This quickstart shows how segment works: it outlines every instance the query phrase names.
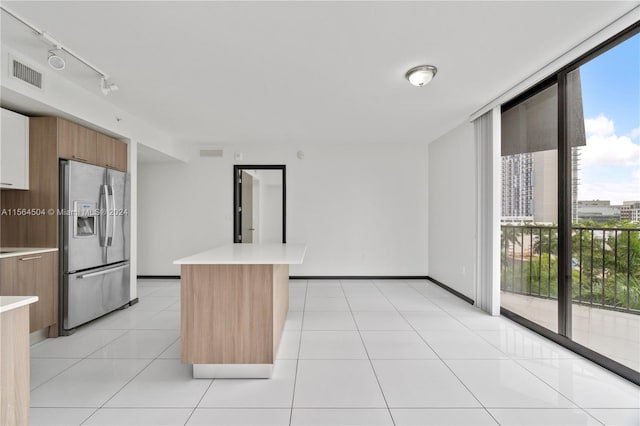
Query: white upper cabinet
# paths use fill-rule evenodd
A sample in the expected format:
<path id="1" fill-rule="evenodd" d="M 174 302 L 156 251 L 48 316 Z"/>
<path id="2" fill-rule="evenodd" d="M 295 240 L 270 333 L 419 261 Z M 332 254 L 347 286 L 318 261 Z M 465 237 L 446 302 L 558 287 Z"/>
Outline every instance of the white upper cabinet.
<path id="1" fill-rule="evenodd" d="M 8 110 L 1 109 L 1 115 L 0 126 L 1 130 L 0 149 L 0 188 L 29 190 L 29 118 Z"/>

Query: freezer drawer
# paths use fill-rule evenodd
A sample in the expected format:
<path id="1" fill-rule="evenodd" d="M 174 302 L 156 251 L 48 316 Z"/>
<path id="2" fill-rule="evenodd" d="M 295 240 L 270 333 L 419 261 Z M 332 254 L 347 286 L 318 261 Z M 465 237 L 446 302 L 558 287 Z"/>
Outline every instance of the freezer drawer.
<path id="1" fill-rule="evenodd" d="M 130 267 L 128 263 L 121 263 L 73 274 L 65 274 L 63 286 L 64 296 L 64 311 L 63 328 L 68 330 L 106 314 L 128 303 L 130 294 Z"/>

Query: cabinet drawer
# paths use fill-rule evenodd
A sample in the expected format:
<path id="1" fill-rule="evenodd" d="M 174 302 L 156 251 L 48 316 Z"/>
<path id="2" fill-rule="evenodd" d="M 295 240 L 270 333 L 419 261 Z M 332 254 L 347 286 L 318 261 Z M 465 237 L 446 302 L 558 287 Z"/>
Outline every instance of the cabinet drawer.
<path id="1" fill-rule="evenodd" d="M 57 320 L 57 279 L 56 275 L 57 267 L 57 252 L 52 252 L 28 255 L 16 256 L 0 259 L 0 295 L 7 296 L 38 296 L 38 302 L 30 305 L 30 332 L 55 324 Z"/>

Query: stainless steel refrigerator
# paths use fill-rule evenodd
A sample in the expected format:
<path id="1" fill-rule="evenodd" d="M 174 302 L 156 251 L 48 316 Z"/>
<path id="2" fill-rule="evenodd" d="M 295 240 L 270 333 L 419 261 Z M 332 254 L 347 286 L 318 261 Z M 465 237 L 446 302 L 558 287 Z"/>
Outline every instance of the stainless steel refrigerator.
<path id="1" fill-rule="evenodd" d="M 60 251 L 61 257 L 60 328 L 61 334 L 68 334 L 76 327 L 130 303 L 130 275 L 129 264 L 130 242 L 130 189 L 129 174 L 75 161 L 60 161 L 60 191 Z"/>

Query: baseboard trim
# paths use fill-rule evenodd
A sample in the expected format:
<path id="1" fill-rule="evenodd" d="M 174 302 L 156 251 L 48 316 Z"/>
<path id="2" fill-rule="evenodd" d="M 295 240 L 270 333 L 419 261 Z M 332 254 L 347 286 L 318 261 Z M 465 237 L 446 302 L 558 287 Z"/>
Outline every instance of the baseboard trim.
<path id="1" fill-rule="evenodd" d="M 430 278 L 427 276 L 413 276 L 415 275 L 407 276 L 403 275 L 391 276 L 376 276 L 370 275 L 354 276 L 332 275 L 328 275 L 326 276 L 289 276 L 289 279 L 296 280 L 360 280 L 365 279 L 388 280 L 398 279 L 411 280 L 423 280 Z M 137 279 L 181 279 L 180 275 L 137 275 Z"/>
<path id="2" fill-rule="evenodd" d="M 468 303 L 472 305 L 474 305 L 474 300 L 463 294 L 455 290 L 443 283 L 431 277 L 427 276 L 426 279 L 437 285 L 447 291 L 460 298 Z"/>
<path id="3" fill-rule="evenodd" d="M 137 279 L 180 279 L 180 275 L 137 275 Z"/>
<path id="4" fill-rule="evenodd" d="M 290 276 L 289 279 L 296 280 L 361 280 L 365 279 L 386 280 L 401 279 L 410 280 L 419 279 L 424 280 L 429 278 L 425 276 L 371 276 L 368 275 L 364 276 Z"/>

